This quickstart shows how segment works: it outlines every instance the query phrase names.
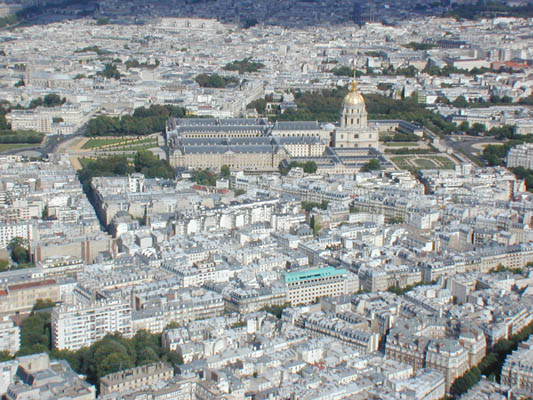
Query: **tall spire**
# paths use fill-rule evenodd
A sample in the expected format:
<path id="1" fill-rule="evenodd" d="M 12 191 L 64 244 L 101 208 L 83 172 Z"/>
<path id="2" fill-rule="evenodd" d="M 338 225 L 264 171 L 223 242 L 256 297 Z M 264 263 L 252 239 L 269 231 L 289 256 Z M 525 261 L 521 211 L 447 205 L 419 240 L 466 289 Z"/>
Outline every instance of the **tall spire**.
<path id="1" fill-rule="evenodd" d="M 358 85 L 356 75 L 356 71 L 354 67 L 353 79 L 351 85 L 351 92 L 355 92 L 354 93 L 358 91 Z"/>

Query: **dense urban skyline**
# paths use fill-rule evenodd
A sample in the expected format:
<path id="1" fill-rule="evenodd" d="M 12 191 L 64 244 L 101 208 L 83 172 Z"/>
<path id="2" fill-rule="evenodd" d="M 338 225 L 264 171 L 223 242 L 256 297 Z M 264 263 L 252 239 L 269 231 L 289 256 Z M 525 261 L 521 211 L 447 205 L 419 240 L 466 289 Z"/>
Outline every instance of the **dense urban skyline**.
<path id="1" fill-rule="evenodd" d="M 250 399 L 525 400 L 533 398 L 533 107 L 533 4 L 527 1 L 293 1 L 209 0 L 127 1 L 28 0 L 0 3 L 0 399 L 150 400 Z"/>

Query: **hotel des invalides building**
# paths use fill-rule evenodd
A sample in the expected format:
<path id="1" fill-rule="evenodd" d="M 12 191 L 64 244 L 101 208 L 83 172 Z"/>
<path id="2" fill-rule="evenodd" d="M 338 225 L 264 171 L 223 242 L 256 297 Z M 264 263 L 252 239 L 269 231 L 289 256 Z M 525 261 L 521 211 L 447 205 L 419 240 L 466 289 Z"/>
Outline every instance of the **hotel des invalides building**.
<path id="1" fill-rule="evenodd" d="M 300 162 L 313 161 L 317 164 L 318 172 L 331 173 L 351 173 L 356 172 L 371 159 L 377 158 L 384 167 L 392 166 L 377 149 L 379 137 L 377 126 L 369 126 L 364 98 L 358 88 L 357 82 L 354 78 L 350 91 L 343 100 L 339 123 L 335 126 L 331 124 L 322 125 L 314 121 L 278 122 L 271 124 L 263 119 L 172 119 L 167 122 L 165 141 L 168 160 L 173 167 L 185 167 L 195 169 L 210 169 L 219 170 L 224 164 L 233 170 L 255 171 L 259 172 L 276 171 L 282 165 L 294 161 Z"/>

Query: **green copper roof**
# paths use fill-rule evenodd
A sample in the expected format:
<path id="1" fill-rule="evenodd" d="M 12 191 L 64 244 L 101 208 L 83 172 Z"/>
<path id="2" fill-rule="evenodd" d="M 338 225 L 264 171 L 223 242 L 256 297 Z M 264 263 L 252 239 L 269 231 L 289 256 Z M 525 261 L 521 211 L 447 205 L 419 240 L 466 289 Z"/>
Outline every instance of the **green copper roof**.
<path id="1" fill-rule="evenodd" d="M 303 270 L 293 272 L 289 272 L 285 274 L 285 283 L 290 283 L 312 279 L 322 278 L 332 276 L 337 276 L 346 274 L 348 270 L 342 269 L 337 269 L 333 267 L 329 266 L 329 267 L 320 268 Z"/>

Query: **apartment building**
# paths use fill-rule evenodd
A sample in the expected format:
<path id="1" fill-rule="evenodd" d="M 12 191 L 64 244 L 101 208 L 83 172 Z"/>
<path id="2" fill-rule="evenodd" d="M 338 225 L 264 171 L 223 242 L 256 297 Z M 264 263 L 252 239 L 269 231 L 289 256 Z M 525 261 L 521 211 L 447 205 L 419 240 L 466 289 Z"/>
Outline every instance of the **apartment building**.
<path id="1" fill-rule="evenodd" d="M 35 238 L 37 229 L 36 230 L 36 226 L 30 223 L 0 223 L 0 249 L 6 248 L 13 239 L 17 237 L 23 238 L 29 241 Z"/>
<path id="2" fill-rule="evenodd" d="M 159 362 L 154 364 L 145 365 L 130 369 L 110 374 L 105 376 L 100 379 L 100 394 L 105 395 L 111 393 L 117 392 L 121 393 L 137 389 L 141 387 L 162 381 L 166 381 L 170 379 L 174 376 L 174 369 L 166 363 Z"/>
<path id="3" fill-rule="evenodd" d="M 526 143 L 516 146 L 509 150 L 506 159 L 506 166 L 509 168 L 518 167 L 522 167 L 528 169 L 533 169 L 533 144 L 529 143 Z"/>
<path id="4" fill-rule="evenodd" d="M 0 289 L 0 313 L 7 314 L 11 314 L 31 311 L 35 303 L 39 299 L 49 299 L 55 302 L 60 301 L 60 285 L 53 279 L 46 279 L 20 283 L 8 284 L 4 289 Z"/>
<path id="5" fill-rule="evenodd" d="M 501 383 L 509 386 L 514 389 L 524 389 L 533 394 L 533 337 L 530 337 L 529 340 L 523 343 L 519 344 L 518 349 L 512 352 L 506 359 L 502 369 Z"/>
<path id="6" fill-rule="evenodd" d="M 442 372 L 445 378 L 447 391 L 451 386 L 454 380 L 461 376 L 469 369 L 476 365 L 484 356 L 486 352 L 485 336 L 481 330 L 473 329 L 461 332 L 457 337 L 445 337 L 446 333 L 445 327 L 440 319 L 421 318 L 420 319 L 406 320 L 401 324 L 393 328 L 387 336 L 385 348 L 386 357 L 412 366 L 416 370 L 423 368 L 430 368 Z"/>
<path id="7" fill-rule="evenodd" d="M 322 268 L 309 269 L 286 273 L 284 278 L 287 289 L 289 302 L 293 305 L 315 303 L 318 298 L 326 296 L 337 296 L 349 294 L 355 292 L 356 280 L 346 269 L 337 269 L 331 266 Z"/>
<path id="8" fill-rule="evenodd" d="M 20 330 L 18 326 L 16 326 L 12 320 L 8 318 L 4 318 L 3 320 L 0 320 L 0 351 L 6 351 L 13 355 L 19 350 L 20 346 Z"/>
<path id="9" fill-rule="evenodd" d="M 109 333 L 113 333 L 117 332 L 126 337 L 132 337 L 132 326 L 131 307 L 128 302 L 120 300 L 112 300 L 108 301 L 100 301 L 85 305 L 66 305 L 56 306 L 52 312 L 52 343 L 55 348 L 60 349 L 75 350 L 88 346 L 97 341 L 102 339 Z"/>
<path id="10" fill-rule="evenodd" d="M 158 333 L 162 331 L 166 325 L 172 322 L 176 322 L 180 324 L 185 324 L 191 321 L 210 318 L 219 316 L 224 314 L 225 308 L 225 304 L 222 295 L 202 288 L 185 288 L 177 291 L 169 291 L 164 297 L 148 295 L 144 296 L 141 294 L 136 295 L 135 300 L 136 309 L 132 315 L 133 334 L 141 329 L 147 330 L 153 333 Z"/>
<path id="11" fill-rule="evenodd" d="M 50 134 L 59 134 L 66 135 L 73 134 L 77 128 L 84 122 L 84 116 L 80 106 L 70 105 L 50 108 L 46 107 L 38 107 L 33 110 L 14 110 L 5 117 L 11 124 L 13 130 L 30 130 Z"/>
<path id="12" fill-rule="evenodd" d="M 225 305 L 225 309 L 232 312 L 238 312 L 244 314 L 258 311 L 266 306 L 279 305 L 284 305 L 287 301 L 287 293 L 285 288 L 277 288 L 263 287 L 259 288 L 248 287 L 244 288 L 233 288 L 223 291 Z"/>

